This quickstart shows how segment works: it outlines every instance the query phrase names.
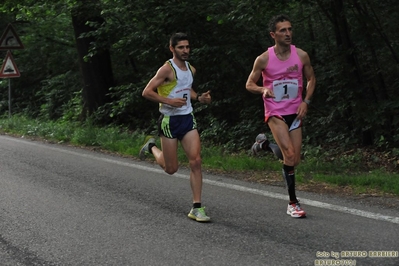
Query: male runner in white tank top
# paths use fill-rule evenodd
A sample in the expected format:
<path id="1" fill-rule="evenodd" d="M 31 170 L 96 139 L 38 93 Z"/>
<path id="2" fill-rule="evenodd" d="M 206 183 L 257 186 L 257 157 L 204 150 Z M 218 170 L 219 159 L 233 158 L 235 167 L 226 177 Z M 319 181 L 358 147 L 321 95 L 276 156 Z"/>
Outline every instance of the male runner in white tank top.
<path id="1" fill-rule="evenodd" d="M 196 69 L 187 62 L 190 50 L 188 36 L 183 33 L 176 33 L 171 38 L 169 47 L 174 57 L 166 62 L 163 66 L 159 68 L 156 74 L 149 82 L 143 91 L 142 95 L 149 100 L 159 103 L 159 108 L 161 115 L 158 122 L 159 133 L 162 149 L 156 147 L 154 138 L 149 138 L 140 150 L 140 159 L 145 159 L 146 154 L 150 153 L 154 155 L 156 162 L 169 174 L 174 174 L 178 169 L 178 160 L 177 156 L 178 142 L 179 140 L 189 160 L 190 174 L 190 182 L 193 195 L 193 205 L 188 215 L 188 217 L 199 222 L 208 222 L 211 218 L 206 215 L 204 207 L 201 205 L 202 183 L 201 157 L 200 155 L 201 147 L 199 134 L 194 116 L 191 101 L 196 100 L 202 103 L 210 104 L 211 100 L 210 91 L 198 95 L 192 88 L 193 77 Z"/>

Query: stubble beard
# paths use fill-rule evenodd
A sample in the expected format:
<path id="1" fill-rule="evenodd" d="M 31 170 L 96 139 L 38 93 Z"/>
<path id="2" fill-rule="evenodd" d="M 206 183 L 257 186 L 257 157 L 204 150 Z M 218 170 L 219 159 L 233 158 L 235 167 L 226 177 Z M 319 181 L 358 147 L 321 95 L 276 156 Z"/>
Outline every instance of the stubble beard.
<path id="1" fill-rule="evenodd" d="M 187 55 L 183 56 L 184 55 L 176 55 L 177 59 L 181 61 L 187 61 L 189 57 L 188 53 Z"/>

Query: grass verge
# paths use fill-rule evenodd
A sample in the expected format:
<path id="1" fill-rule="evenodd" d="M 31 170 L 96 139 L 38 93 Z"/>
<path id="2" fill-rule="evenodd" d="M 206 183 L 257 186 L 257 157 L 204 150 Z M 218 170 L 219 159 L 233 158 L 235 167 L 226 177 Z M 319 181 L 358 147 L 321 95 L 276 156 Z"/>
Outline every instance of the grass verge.
<path id="1" fill-rule="evenodd" d="M 390 172 L 377 168 L 366 171 L 362 170 L 362 157 L 359 153 L 333 158 L 328 151 L 322 152 L 318 149 L 310 149 L 305 158 L 296 169 L 297 187 L 308 187 L 315 184 L 329 185 L 337 190 L 345 190 L 349 187 L 353 193 L 360 194 L 370 193 L 382 195 L 386 194 L 399 196 L 399 174 Z M 138 157 L 139 150 L 146 136 L 140 132 L 132 132 L 123 128 L 111 126 L 100 128 L 89 123 L 85 124 L 35 120 L 16 115 L 10 118 L 0 118 L 0 133 L 31 138 L 38 138 L 59 143 L 67 143 L 78 146 L 93 147 L 127 156 Z M 247 150 L 236 153 L 227 153 L 223 147 L 209 145 L 204 141 L 202 148 L 203 170 L 213 171 L 224 174 L 228 173 L 234 177 L 256 182 L 274 183 L 282 181 L 281 173 L 282 163 L 275 158 L 273 154 L 263 154 L 257 157 L 251 156 Z M 179 160 L 182 165 L 187 165 L 187 160 L 181 148 L 179 148 Z"/>

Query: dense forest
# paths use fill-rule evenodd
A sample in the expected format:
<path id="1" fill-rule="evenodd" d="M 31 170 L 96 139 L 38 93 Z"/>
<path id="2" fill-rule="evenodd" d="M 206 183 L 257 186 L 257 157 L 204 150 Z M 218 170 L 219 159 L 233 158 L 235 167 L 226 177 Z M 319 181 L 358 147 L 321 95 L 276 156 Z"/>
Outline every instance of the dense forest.
<path id="1" fill-rule="evenodd" d="M 347 0 L 305 0 L 297 1 L 223 0 L 219 1 L 95 0 L 88 1 L 78 0 L 29 0 L 13 1 L 5 0 L 0 7 L 0 31 L 12 23 L 25 49 L 10 50 L 21 74 L 19 78 L 0 79 L 0 114 L 9 116 L 8 88 L 10 84 L 12 113 L 45 120 L 70 121 L 84 121 L 89 119 L 100 126 L 119 125 L 124 128 L 150 133 L 155 130 L 158 116 L 157 104 L 148 101 L 141 96 L 144 86 L 171 54 L 168 48 L 170 34 L 180 31 L 190 34 L 192 48 L 190 62 L 197 70 L 194 89 L 199 92 L 212 91 L 213 103 L 207 106 L 195 103 L 195 111 L 203 140 L 228 146 L 232 150 L 248 149 L 258 132 L 269 131 L 263 120 L 263 104 L 260 96 L 249 93 L 244 87 L 256 57 L 273 44 L 268 31 L 268 21 L 274 15 L 282 13 L 289 15 L 292 20 L 295 45 L 308 52 L 317 77 L 317 86 L 304 127 L 305 143 L 316 146 L 371 146 L 399 153 L 399 93 L 399 35 L 397 23 L 399 17 L 399 1 Z M 0 59 L 5 58 L 7 50 L 0 50 Z"/>

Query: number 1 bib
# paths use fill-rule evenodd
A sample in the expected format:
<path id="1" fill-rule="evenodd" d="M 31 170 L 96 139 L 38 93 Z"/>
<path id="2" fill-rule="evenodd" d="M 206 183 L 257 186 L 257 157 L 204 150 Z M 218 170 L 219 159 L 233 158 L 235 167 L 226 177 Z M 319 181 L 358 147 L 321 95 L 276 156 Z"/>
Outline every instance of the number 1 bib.
<path id="1" fill-rule="evenodd" d="M 295 99 L 298 95 L 299 86 L 298 85 L 298 80 L 296 79 L 291 79 L 289 80 L 279 80 L 273 81 L 273 91 L 275 96 L 274 101 L 277 102 Z"/>

